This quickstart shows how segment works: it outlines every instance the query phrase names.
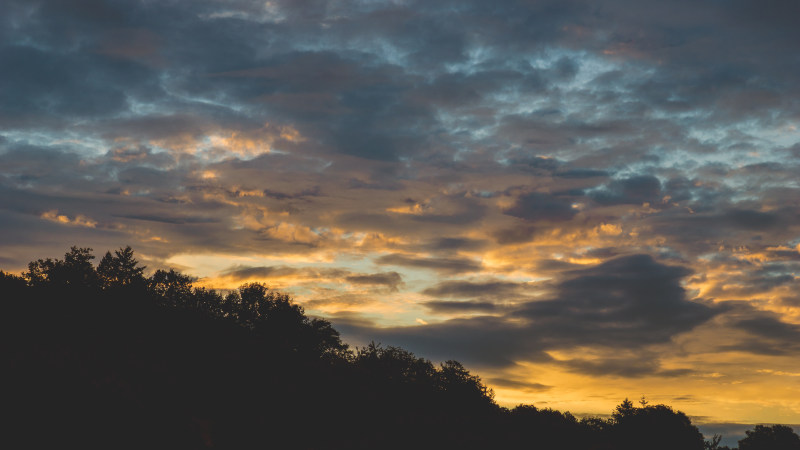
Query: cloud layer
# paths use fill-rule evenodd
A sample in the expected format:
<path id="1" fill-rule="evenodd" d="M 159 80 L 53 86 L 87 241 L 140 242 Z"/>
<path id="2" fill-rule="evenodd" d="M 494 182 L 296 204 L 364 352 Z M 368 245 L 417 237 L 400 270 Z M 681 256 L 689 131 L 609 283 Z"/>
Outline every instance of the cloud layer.
<path id="1" fill-rule="evenodd" d="M 800 422 L 800 406 L 787 374 L 799 372 L 800 300 L 797 272 L 800 261 L 800 93 L 796 2 L 698 1 L 422 1 L 226 1 L 156 2 L 132 0 L 5 1 L 0 24 L 0 263 L 5 270 L 22 270 L 29 259 L 60 255 L 71 245 L 93 246 L 98 252 L 131 244 L 150 269 L 173 266 L 200 278 L 202 284 L 223 289 L 259 279 L 291 292 L 313 313 L 327 315 L 356 344 L 373 339 L 403 345 L 427 357 L 464 359 L 495 383 L 500 401 L 548 401 L 557 406 L 601 410 L 650 386 L 666 399 L 702 399 L 677 406 L 723 421 Z M 740 383 L 759 387 L 736 398 L 730 388 Z"/>

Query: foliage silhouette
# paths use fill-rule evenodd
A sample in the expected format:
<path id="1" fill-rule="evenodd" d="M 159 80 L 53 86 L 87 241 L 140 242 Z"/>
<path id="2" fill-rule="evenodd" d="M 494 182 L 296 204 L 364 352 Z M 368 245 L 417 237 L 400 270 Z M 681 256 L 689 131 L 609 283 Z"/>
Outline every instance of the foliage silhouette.
<path id="1" fill-rule="evenodd" d="M 91 262 L 95 257 L 91 254 L 92 248 L 80 248 L 73 246 L 65 255 L 64 260 L 42 259 L 29 263 L 27 272 L 24 276 L 32 286 L 52 286 L 89 289 L 97 287 L 98 276 Z"/>
<path id="2" fill-rule="evenodd" d="M 401 348 L 373 343 L 352 350 L 327 320 L 310 317 L 287 296 L 259 283 L 248 283 L 226 294 L 192 286 L 193 278 L 172 270 L 157 270 L 147 277 L 130 246 L 105 254 L 95 269 L 91 249 L 72 247 L 62 259 L 34 260 L 20 277 L 0 271 L 4 314 L 0 316 L 2 370 L 11 391 L 4 398 L 6 442 L 21 441 L 26 448 L 171 448 L 405 449 L 446 448 L 471 449 L 507 448 L 607 450 L 652 449 L 720 449 L 718 437 L 707 442 L 686 416 L 664 405 L 651 405 L 642 400 L 640 408 L 626 399 L 614 410 L 610 419 L 586 418 L 579 420 L 571 414 L 522 404 L 510 410 L 496 405 L 492 390 L 456 360 L 436 364 Z M 758 427 L 740 442 L 741 449 L 797 449 L 797 436 L 788 427 Z"/>
<path id="3" fill-rule="evenodd" d="M 714 434 L 711 439 L 705 441 L 704 445 L 706 450 L 730 450 L 730 448 L 726 446 L 722 446 L 721 443 L 723 436 L 719 434 Z"/>
<path id="4" fill-rule="evenodd" d="M 192 278 L 175 271 L 171 269 L 168 271 L 158 269 L 146 282 L 147 290 L 150 295 L 159 302 L 167 306 L 176 307 L 191 307 L 197 305 L 192 305 L 193 296 L 192 283 Z M 206 301 L 211 300 L 207 298 Z"/>
<path id="5" fill-rule="evenodd" d="M 616 409 L 612 415 L 614 422 L 614 431 L 617 448 L 628 450 L 640 449 L 646 441 L 648 448 L 655 450 L 683 449 L 688 450 L 704 450 L 705 442 L 701 433 L 682 412 L 675 412 L 667 405 L 649 405 L 642 401 L 642 407 L 636 407 L 626 398 Z M 659 436 L 658 440 L 652 440 L 652 436 Z"/>
<path id="6" fill-rule="evenodd" d="M 766 425 L 756 425 L 754 430 L 747 430 L 745 438 L 739 441 L 739 450 L 800 450 L 800 437 L 789 427 L 782 425 L 764 426 Z"/>
<path id="7" fill-rule="evenodd" d="M 132 247 L 128 246 L 115 251 L 113 255 L 108 251 L 99 262 L 96 273 L 102 289 L 109 289 L 129 287 L 142 288 L 145 284 L 145 279 L 143 275 L 145 267 L 138 265 L 138 261 L 133 256 L 133 252 Z"/>

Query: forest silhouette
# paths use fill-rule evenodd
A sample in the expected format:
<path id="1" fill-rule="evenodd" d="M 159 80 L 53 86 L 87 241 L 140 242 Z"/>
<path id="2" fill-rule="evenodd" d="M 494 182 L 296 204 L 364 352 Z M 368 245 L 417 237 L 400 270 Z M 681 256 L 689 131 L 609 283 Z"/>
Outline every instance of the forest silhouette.
<path id="1" fill-rule="evenodd" d="M 5 429 L 3 441 L 12 448 L 329 449 L 456 449 L 721 450 L 719 435 L 706 440 L 685 414 L 668 406 L 622 401 L 608 418 L 578 418 L 568 413 L 523 404 L 511 409 L 499 406 L 486 385 L 456 360 L 436 364 L 401 348 L 372 343 L 364 348 L 350 348 L 327 320 L 309 317 L 290 297 L 259 283 L 246 284 L 227 294 L 192 286 L 193 278 L 172 270 L 158 270 L 148 277 L 129 247 L 106 253 L 94 267 L 92 249 L 72 247 L 63 258 L 32 261 L 21 276 L 0 271 L 0 290 L 3 300 L 2 329 Z M 740 450 L 800 450 L 800 439 L 788 426 L 758 426 L 739 442 Z"/>

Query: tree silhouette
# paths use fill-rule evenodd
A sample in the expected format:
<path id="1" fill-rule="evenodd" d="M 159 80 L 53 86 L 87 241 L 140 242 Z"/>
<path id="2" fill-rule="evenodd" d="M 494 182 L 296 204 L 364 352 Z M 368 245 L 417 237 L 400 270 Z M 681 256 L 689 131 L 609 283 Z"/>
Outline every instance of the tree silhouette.
<path id="1" fill-rule="evenodd" d="M 746 437 L 739 441 L 739 450 L 800 450 L 800 437 L 789 427 L 782 425 L 765 426 L 763 425 L 756 425 L 754 429 L 746 431 Z"/>
<path id="2" fill-rule="evenodd" d="M 613 410 L 610 420 L 589 417 L 578 421 L 572 414 L 523 404 L 510 410 L 496 405 L 492 390 L 458 361 L 448 360 L 437 365 L 402 348 L 371 343 L 352 352 L 328 320 L 311 317 L 287 295 L 260 283 L 248 283 L 224 295 L 211 289 L 193 287 L 193 278 L 174 270 L 157 270 L 147 278 L 129 246 L 104 255 L 95 270 L 91 249 L 72 247 L 63 260 L 46 258 L 31 262 L 22 277 L 0 272 L 0 291 L 4 301 L 0 324 L 2 355 L 0 370 L 13 388 L 0 407 L 12 417 L 5 425 L 34 448 L 72 447 L 93 448 L 215 448 L 438 449 L 522 448 L 572 450 L 722 450 L 719 435 L 706 442 L 687 416 L 665 405 L 652 405 L 643 400 L 638 407 L 627 398 Z M 800 450 L 800 440 L 789 427 L 777 425 L 772 427 L 758 426 L 740 441 L 740 450 Z"/>
<path id="3" fill-rule="evenodd" d="M 436 381 L 439 389 L 447 393 L 451 396 L 463 402 L 477 402 L 481 404 L 480 406 L 487 406 L 493 404 L 494 392 L 482 383 L 479 376 L 470 374 L 468 370 L 458 361 L 449 360 L 441 363 L 439 370 L 436 373 Z"/>
<path id="4" fill-rule="evenodd" d="M 158 269 L 146 282 L 148 291 L 157 301 L 169 306 L 178 307 L 187 306 L 192 298 L 192 277 L 179 273 L 172 269 L 168 271 Z"/>
<path id="5" fill-rule="evenodd" d="M 719 434 L 714 434 L 711 439 L 705 441 L 705 450 L 730 450 L 729 446 L 723 446 L 720 444 L 723 436 Z"/>
<path id="6" fill-rule="evenodd" d="M 612 414 L 612 417 L 615 423 L 619 424 L 624 422 L 636 416 L 637 412 L 637 408 L 634 406 L 633 402 L 626 398 L 621 404 L 617 406 Z"/>
<path id="7" fill-rule="evenodd" d="M 2 291 L 10 294 L 20 292 L 26 287 L 27 283 L 25 278 L 12 274 L 0 270 L 0 288 Z"/>
<path id="8" fill-rule="evenodd" d="M 113 255 L 108 251 L 99 262 L 97 269 L 97 274 L 101 288 L 108 290 L 109 289 L 132 286 L 143 287 L 145 283 L 145 279 L 143 273 L 146 266 L 138 266 L 138 261 L 134 258 L 132 249 L 130 245 L 115 251 Z"/>
<path id="9" fill-rule="evenodd" d="M 189 299 L 188 306 L 205 315 L 216 318 L 224 318 L 225 314 L 223 310 L 224 297 L 214 290 L 203 288 L 193 288 Z M 179 289 L 182 294 L 178 297 L 184 297 L 185 290 Z M 155 289 L 150 292 L 153 293 L 157 290 Z M 163 289 L 163 286 L 157 289 Z M 151 280 L 156 277 L 154 276 Z"/>
<path id="10" fill-rule="evenodd" d="M 42 259 L 28 263 L 28 271 L 23 275 L 31 286 L 57 286 L 75 288 L 95 288 L 98 284 L 97 272 L 91 262 L 94 257 L 91 248 L 81 248 L 74 246 L 65 255 L 64 260 Z"/>
<path id="11" fill-rule="evenodd" d="M 80 248 L 73 246 L 65 255 L 63 263 L 63 267 L 66 283 L 77 286 L 93 287 L 97 287 L 97 275 L 91 261 L 95 258 L 91 248 Z"/>
<path id="12" fill-rule="evenodd" d="M 355 362 L 369 378 L 394 383 L 427 385 L 432 387 L 437 373 L 435 366 L 429 360 L 415 356 L 412 352 L 393 346 L 384 347 L 372 341 L 368 346 L 356 350 Z"/>
<path id="13" fill-rule="evenodd" d="M 588 448 L 590 441 L 603 442 L 607 441 L 602 428 L 594 429 L 584 422 L 580 422 L 570 413 L 563 413 L 549 408 L 539 409 L 532 405 L 519 405 L 510 411 L 506 434 L 509 438 L 508 447 L 518 446 L 522 443 L 536 442 L 539 448 Z M 601 419 L 597 420 L 605 424 Z"/>
<path id="14" fill-rule="evenodd" d="M 615 410 L 612 416 L 614 434 L 620 449 L 629 450 L 639 449 L 645 446 L 650 449 L 659 450 L 683 449 L 688 450 L 702 450 L 706 447 L 703 436 L 684 413 L 675 411 L 667 405 L 651 405 L 645 404 L 641 407 L 636 407 L 626 398 Z M 657 435 L 659 439 L 652 439 Z"/>

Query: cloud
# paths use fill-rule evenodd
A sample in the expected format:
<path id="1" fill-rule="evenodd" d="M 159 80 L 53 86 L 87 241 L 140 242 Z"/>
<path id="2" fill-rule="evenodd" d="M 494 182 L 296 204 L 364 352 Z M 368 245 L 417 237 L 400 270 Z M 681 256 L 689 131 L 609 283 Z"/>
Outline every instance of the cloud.
<path id="1" fill-rule="evenodd" d="M 551 359 L 535 339 L 525 339 L 525 328 L 510 325 L 504 318 L 484 316 L 465 319 L 453 319 L 436 324 L 391 328 L 376 328 L 334 319 L 334 324 L 346 338 L 361 340 L 368 336 L 387 345 L 399 345 L 423 356 L 437 360 L 455 359 L 474 366 L 507 367 L 519 359 L 530 361 L 550 361 Z"/>
<path id="2" fill-rule="evenodd" d="M 753 310 L 743 318 L 740 314 L 730 325 L 736 329 L 741 330 L 750 335 L 750 339 L 743 339 L 737 342 L 722 347 L 728 350 L 751 352 L 755 354 L 778 355 L 794 355 L 800 348 L 797 343 L 800 336 L 800 326 L 782 321 L 777 314 L 765 311 Z M 745 310 L 750 308 L 744 306 Z"/>
<path id="3" fill-rule="evenodd" d="M 570 272 L 556 287 L 556 299 L 531 302 L 514 314 L 529 319 L 538 327 L 547 329 L 563 343 L 574 339 L 576 343 L 590 339 L 595 344 L 626 348 L 667 341 L 675 335 L 689 330 L 713 317 L 717 313 L 711 307 L 688 300 L 684 289 L 680 284 L 682 279 L 692 273 L 684 267 L 664 265 L 654 260 L 651 256 L 641 254 L 616 258 L 593 267 Z"/>
<path id="4" fill-rule="evenodd" d="M 177 217 L 169 215 L 142 214 L 144 215 L 121 215 L 116 217 L 136 220 L 162 223 L 178 225 L 196 224 L 211 223 L 218 223 L 220 219 L 214 218 L 190 217 Z"/>
<path id="5" fill-rule="evenodd" d="M 272 277 L 280 277 L 291 276 L 303 272 L 303 270 L 295 268 L 283 266 L 262 266 L 258 267 L 233 267 L 223 272 L 223 275 L 231 278 L 237 281 L 241 281 L 256 278 L 268 279 Z"/>
<path id="6" fill-rule="evenodd" d="M 657 359 L 650 355 L 638 355 L 640 356 L 629 358 L 609 357 L 598 360 L 572 359 L 561 363 L 571 371 L 585 375 L 600 376 L 611 376 L 627 378 L 635 378 L 647 376 L 669 377 L 672 378 L 685 377 L 694 373 L 695 371 L 691 369 L 674 369 L 668 370 L 662 369 Z"/>
<path id="7" fill-rule="evenodd" d="M 628 204 L 659 203 L 662 197 L 662 190 L 661 183 L 656 177 L 648 175 L 641 175 L 613 181 L 603 189 L 592 194 L 592 198 L 596 201 L 602 204 Z"/>
<path id="8" fill-rule="evenodd" d="M 480 239 L 459 238 L 447 237 L 441 237 L 433 240 L 424 245 L 424 248 L 443 252 L 460 251 L 475 251 L 485 249 L 489 244 L 486 240 Z"/>
<path id="9" fill-rule="evenodd" d="M 423 291 L 424 294 L 436 297 L 460 297 L 464 298 L 479 297 L 502 297 L 517 294 L 520 290 L 524 289 L 524 284 L 514 283 L 515 282 L 496 281 L 474 282 L 468 281 L 445 281 Z"/>
<path id="10" fill-rule="evenodd" d="M 288 266 L 242 266 L 236 265 L 221 272 L 220 276 L 225 279 L 229 279 L 235 282 L 239 282 L 251 280 L 264 280 L 268 281 L 286 279 L 292 282 L 310 282 L 323 283 L 332 281 L 349 283 L 356 286 L 379 287 L 387 288 L 391 292 L 395 292 L 404 285 L 402 275 L 396 272 L 360 273 L 338 268 L 324 268 L 304 267 L 300 268 Z"/>
<path id="11" fill-rule="evenodd" d="M 526 226 L 522 227 L 514 227 L 501 229 L 492 232 L 492 236 L 498 244 L 504 245 L 511 244 L 521 243 L 530 241 L 535 235 L 537 231 L 537 228 L 530 226 Z"/>
<path id="12" fill-rule="evenodd" d="M 504 210 L 504 214 L 530 221 L 552 221 L 556 222 L 570 220 L 577 212 L 572 206 L 572 200 L 568 197 L 555 196 L 548 194 L 536 192 L 520 196 L 512 207 Z"/>
<path id="13" fill-rule="evenodd" d="M 389 328 L 373 328 L 343 324 L 346 334 L 376 336 L 386 344 L 406 346 L 417 352 L 436 358 L 449 351 L 456 357 L 480 366 L 504 367 L 516 361 L 551 361 L 548 351 L 588 347 L 615 351 L 647 349 L 655 345 L 669 343 L 674 337 L 691 330 L 720 314 L 723 310 L 689 300 L 680 282 L 692 272 L 683 267 L 661 264 L 646 254 L 620 257 L 591 267 L 566 272 L 555 285 L 550 298 L 525 302 L 500 316 L 481 316 L 453 319 L 429 325 Z M 660 375 L 676 376 L 687 371 L 672 372 L 661 369 L 657 359 L 622 359 L 613 356 L 595 361 L 576 359 L 563 362 L 569 369 L 591 374 L 609 374 L 629 376 Z M 437 311 L 494 311 L 493 304 L 436 301 L 425 304 Z M 459 292 L 471 285 L 450 283 L 434 288 L 432 292 L 447 295 Z"/>
<path id="14" fill-rule="evenodd" d="M 314 186 L 314 187 L 307 189 L 302 190 L 293 194 L 289 194 L 277 191 L 266 189 L 262 192 L 265 196 L 279 200 L 293 199 L 297 198 L 301 198 L 309 196 L 317 196 L 321 195 L 319 186 Z"/>
<path id="15" fill-rule="evenodd" d="M 358 285 L 379 285 L 388 287 L 393 291 L 397 291 L 399 287 L 404 284 L 401 275 L 396 272 L 382 272 L 384 273 L 379 273 L 363 275 L 352 275 L 345 277 L 345 280 L 350 283 Z"/>
<path id="16" fill-rule="evenodd" d="M 710 347 L 721 360 L 788 372 L 796 357 L 800 208 L 797 184 L 800 116 L 797 48 L 797 2 L 709 2 L 605 1 L 601 8 L 584 0 L 423 2 L 415 1 L 325 2 L 270 1 L 115 2 L 100 0 L 5 0 L 0 21 L 0 243 L 6 270 L 22 270 L 29 259 L 62 254 L 71 244 L 112 249 L 130 243 L 152 269 L 179 260 L 181 270 L 230 286 L 250 280 L 275 280 L 318 313 L 333 314 L 347 336 L 402 344 L 430 357 L 455 358 L 493 369 L 493 376 L 523 383 L 506 370 L 518 362 L 550 370 L 559 381 L 539 394 L 587 393 L 571 381 L 582 376 L 629 378 L 691 376 Z"/>
<path id="17" fill-rule="evenodd" d="M 97 226 L 97 222 L 90 219 L 80 214 L 78 214 L 71 218 L 66 215 L 58 213 L 58 210 L 52 210 L 42 213 L 40 217 L 43 219 L 61 224 L 79 226 L 91 228 L 95 228 Z"/>
<path id="18" fill-rule="evenodd" d="M 498 309 L 498 305 L 492 302 L 478 301 L 450 301 L 432 301 L 424 302 L 423 305 L 436 313 L 442 313 L 446 314 L 451 313 L 476 312 L 481 312 L 485 313 L 492 312 Z"/>
<path id="19" fill-rule="evenodd" d="M 454 274 L 472 272 L 478 271 L 481 267 L 480 263 L 470 259 L 462 258 L 422 258 L 412 257 L 400 254 L 388 254 L 380 257 L 375 260 L 376 264 L 402 266 L 414 268 L 429 269 L 439 272 L 449 274 Z"/>
<path id="20" fill-rule="evenodd" d="M 511 388 L 516 390 L 520 390 L 524 392 L 540 392 L 552 389 L 552 386 L 542 384 L 533 382 L 502 377 L 493 377 L 487 379 L 486 382 L 491 386 L 497 386 L 503 388 Z"/>

